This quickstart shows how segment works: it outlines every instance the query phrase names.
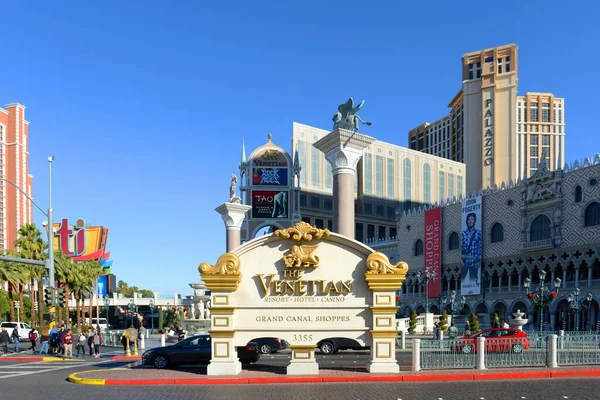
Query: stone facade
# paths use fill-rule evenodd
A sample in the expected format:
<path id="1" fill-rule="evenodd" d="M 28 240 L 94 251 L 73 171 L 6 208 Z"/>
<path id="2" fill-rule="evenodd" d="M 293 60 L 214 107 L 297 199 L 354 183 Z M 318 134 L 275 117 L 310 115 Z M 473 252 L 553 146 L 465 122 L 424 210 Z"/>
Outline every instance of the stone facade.
<path id="1" fill-rule="evenodd" d="M 600 292 L 600 217 L 593 211 L 600 202 L 600 156 L 596 155 L 593 162 L 586 158 L 582 165 L 578 162 L 557 171 L 542 167 L 529 179 L 471 194 L 483 196 L 482 226 L 483 248 L 483 272 L 486 277 L 480 296 L 467 296 L 467 304 L 462 314 L 475 312 L 486 316 L 497 311 L 501 318 L 511 318 L 510 314 L 518 309 L 526 309 L 536 324 L 539 316 L 526 297 L 527 291 L 523 285 L 525 278 L 530 277 L 534 289 L 539 285 L 539 270 L 547 271 L 546 282 L 553 282 L 557 277 L 563 281 L 557 297 L 544 311 L 544 321 L 552 328 L 573 328 L 574 319 L 566 298 L 576 287 L 582 290 L 581 300 L 589 292 L 595 296 L 590 307 L 582 307 L 580 328 L 595 327 L 598 311 L 598 296 Z M 424 237 L 424 207 L 401 215 L 398 221 L 398 250 L 397 259 L 406 261 L 410 268 L 403 290 L 400 314 L 407 314 L 413 309 L 424 312 L 426 304 L 424 300 L 422 282 L 417 281 L 417 273 L 423 270 L 423 255 L 415 255 L 415 243 Z M 460 290 L 461 268 L 461 249 L 448 250 L 450 234 L 461 231 L 461 199 L 443 206 L 442 295 L 446 297 L 451 290 Z M 492 229 L 495 224 L 502 224 L 503 238 L 492 243 Z M 439 311 L 437 299 L 429 299 L 430 311 Z"/>

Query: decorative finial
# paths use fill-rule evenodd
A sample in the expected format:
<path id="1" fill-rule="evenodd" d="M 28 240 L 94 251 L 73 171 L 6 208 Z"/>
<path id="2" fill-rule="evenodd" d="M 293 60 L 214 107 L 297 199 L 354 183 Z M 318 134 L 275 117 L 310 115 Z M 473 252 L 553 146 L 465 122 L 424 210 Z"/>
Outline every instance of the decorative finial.
<path id="1" fill-rule="evenodd" d="M 272 133 L 269 133 L 268 136 L 268 140 L 271 141 L 272 139 L 272 135 L 273 137 Z"/>

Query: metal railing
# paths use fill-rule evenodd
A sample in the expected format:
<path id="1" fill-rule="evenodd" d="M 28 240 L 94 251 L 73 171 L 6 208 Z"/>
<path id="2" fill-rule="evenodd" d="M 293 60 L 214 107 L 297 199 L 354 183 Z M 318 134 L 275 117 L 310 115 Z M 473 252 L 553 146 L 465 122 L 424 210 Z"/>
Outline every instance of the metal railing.
<path id="1" fill-rule="evenodd" d="M 421 339 L 420 355 L 421 365 L 421 369 L 460 369 L 475 368 L 476 364 L 476 356 L 474 351 L 464 353 L 458 348 L 459 340 L 455 339 L 440 340 L 436 339 Z"/>
<path id="2" fill-rule="evenodd" d="M 559 365 L 573 365 L 600 364 L 600 335 L 594 333 L 572 332 L 566 332 L 558 337 L 558 351 L 557 360 Z"/>
<path id="3" fill-rule="evenodd" d="M 423 369 L 455 369 L 523 367 L 532 367 L 547 366 L 552 368 L 562 365 L 573 365 L 600 364 L 600 334 L 589 332 L 532 332 L 525 338 L 480 337 L 476 340 L 472 338 L 440 339 L 413 339 L 413 370 L 417 371 Z"/>

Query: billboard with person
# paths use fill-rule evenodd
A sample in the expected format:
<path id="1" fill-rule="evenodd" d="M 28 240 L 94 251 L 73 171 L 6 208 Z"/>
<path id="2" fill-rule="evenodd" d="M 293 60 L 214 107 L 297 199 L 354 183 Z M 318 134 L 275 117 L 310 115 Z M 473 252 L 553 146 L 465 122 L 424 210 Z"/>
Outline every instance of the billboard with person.
<path id="1" fill-rule="evenodd" d="M 461 295 L 479 295 L 481 292 L 481 272 L 482 250 L 482 195 L 462 200 L 461 216 L 462 220 L 461 249 L 462 264 L 461 285 Z"/>
<path id="2" fill-rule="evenodd" d="M 288 219 L 288 191 L 252 191 L 252 218 L 267 219 L 273 218 L 276 219 Z"/>

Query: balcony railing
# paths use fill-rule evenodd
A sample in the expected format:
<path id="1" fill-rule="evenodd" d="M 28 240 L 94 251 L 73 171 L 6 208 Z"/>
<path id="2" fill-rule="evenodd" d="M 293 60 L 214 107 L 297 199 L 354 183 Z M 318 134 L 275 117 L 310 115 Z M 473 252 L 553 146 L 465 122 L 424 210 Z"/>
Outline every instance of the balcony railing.
<path id="1" fill-rule="evenodd" d="M 547 239 L 527 242 L 523 244 L 523 249 L 526 250 L 538 249 L 551 248 L 553 247 L 553 242 L 551 238 Z"/>

